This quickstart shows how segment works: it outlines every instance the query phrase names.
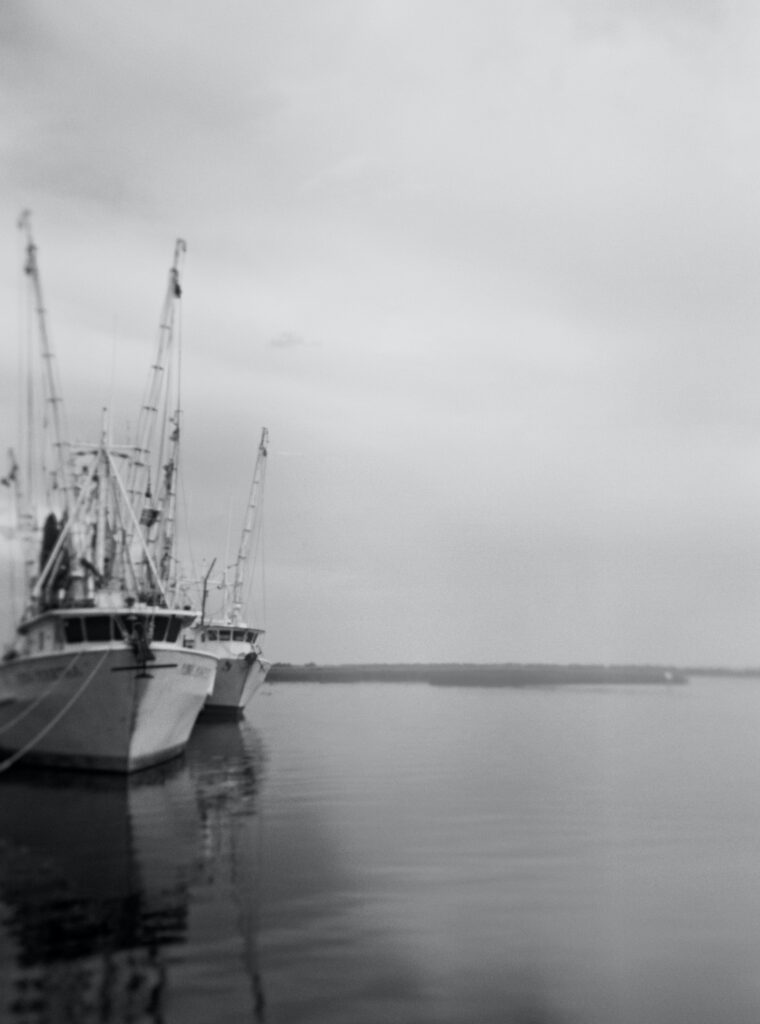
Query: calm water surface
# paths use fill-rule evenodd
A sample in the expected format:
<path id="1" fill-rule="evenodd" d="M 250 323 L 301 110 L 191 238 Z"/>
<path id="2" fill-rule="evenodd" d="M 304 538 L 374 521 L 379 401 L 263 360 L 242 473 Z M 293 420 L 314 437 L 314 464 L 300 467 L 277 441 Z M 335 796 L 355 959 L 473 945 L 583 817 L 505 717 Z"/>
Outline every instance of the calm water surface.
<path id="1" fill-rule="evenodd" d="M 281 684 L 260 691 L 243 722 L 199 722 L 184 760 L 127 781 L 17 770 L 0 777 L 0 1020 L 15 1024 L 97 1021 L 196 1024 L 212 1022 L 512 1022 L 516 1024 L 757 1023 L 760 1013 L 760 681 L 703 679 L 681 686 L 583 686 L 500 690 L 395 684 Z"/>

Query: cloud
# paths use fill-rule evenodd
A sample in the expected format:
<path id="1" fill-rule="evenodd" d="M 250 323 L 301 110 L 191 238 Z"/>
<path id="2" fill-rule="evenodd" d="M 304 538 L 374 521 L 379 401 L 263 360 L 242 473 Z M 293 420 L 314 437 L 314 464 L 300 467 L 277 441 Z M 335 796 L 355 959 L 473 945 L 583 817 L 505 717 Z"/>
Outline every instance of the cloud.
<path id="1" fill-rule="evenodd" d="M 271 347 L 278 349 L 290 349 L 302 347 L 307 344 L 302 337 L 295 333 L 286 331 L 272 338 L 269 343 Z"/>

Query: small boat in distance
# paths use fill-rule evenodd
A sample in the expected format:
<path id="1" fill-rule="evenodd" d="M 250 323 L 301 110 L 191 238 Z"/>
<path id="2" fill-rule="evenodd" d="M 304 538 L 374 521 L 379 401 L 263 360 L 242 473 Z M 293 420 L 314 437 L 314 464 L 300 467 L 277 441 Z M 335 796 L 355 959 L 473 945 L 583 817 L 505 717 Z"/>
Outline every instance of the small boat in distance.
<path id="1" fill-rule="evenodd" d="M 15 638 L 0 664 L 0 772 L 18 761 L 127 773 L 165 761 L 182 752 L 213 682 L 216 660 L 192 645 L 191 628 L 199 612 L 178 606 L 173 567 L 174 527 L 171 513 L 176 485 L 179 410 L 167 388 L 150 391 L 151 416 L 160 417 L 173 448 L 156 463 L 156 454 L 144 445 L 120 447 L 111 444 L 105 411 L 97 444 L 71 446 L 64 425 L 61 392 L 48 339 L 36 255 L 27 213 L 19 224 L 27 232 L 26 267 L 36 308 L 41 348 L 41 397 L 30 403 L 20 466 L 15 459 L 4 482 L 15 490 L 18 533 L 25 550 L 24 603 Z M 171 352 L 175 302 L 179 297 L 179 258 L 185 243 L 177 244 L 160 329 L 159 352 L 153 374 L 178 382 L 162 365 Z M 157 470 L 149 516 L 130 498 L 125 481 L 151 468 Z M 33 395 L 36 374 L 31 371 L 27 398 Z M 53 431 L 42 431 L 39 419 Z"/>
<path id="2" fill-rule="evenodd" d="M 270 664 L 262 658 L 258 641 L 265 629 L 246 622 L 245 612 L 254 575 L 256 549 L 261 530 L 262 497 L 266 470 L 269 431 L 263 427 L 258 449 L 247 507 L 236 560 L 232 569 L 232 584 L 228 583 L 226 569 L 220 588 L 224 594 L 221 614 L 205 619 L 207 579 L 204 583 L 201 620 L 195 626 L 195 640 L 197 649 L 213 654 L 218 661 L 213 688 L 206 701 L 206 710 L 241 714 L 266 677 Z"/>

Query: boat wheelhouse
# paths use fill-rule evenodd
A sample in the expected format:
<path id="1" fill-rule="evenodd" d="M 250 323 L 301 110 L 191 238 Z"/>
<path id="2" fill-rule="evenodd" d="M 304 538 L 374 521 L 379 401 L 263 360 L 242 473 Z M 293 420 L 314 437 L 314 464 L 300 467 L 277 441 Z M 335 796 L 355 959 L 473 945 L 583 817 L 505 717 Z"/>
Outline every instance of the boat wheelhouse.
<path id="1" fill-rule="evenodd" d="M 228 626 L 217 627 L 206 626 L 201 628 L 198 638 L 199 642 L 204 643 L 218 642 L 223 643 L 241 643 L 253 645 L 264 631 L 243 626 L 234 627 Z"/>

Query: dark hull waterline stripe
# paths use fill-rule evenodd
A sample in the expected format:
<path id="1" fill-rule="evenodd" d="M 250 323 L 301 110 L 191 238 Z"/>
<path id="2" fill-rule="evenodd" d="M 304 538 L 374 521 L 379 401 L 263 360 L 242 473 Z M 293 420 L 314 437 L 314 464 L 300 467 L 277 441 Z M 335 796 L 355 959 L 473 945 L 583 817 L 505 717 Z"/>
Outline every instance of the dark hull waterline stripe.
<path id="1" fill-rule="evenodd" d="M 167 663 L 155 664 L 149 661 L 145 666 L 141 665 L 131 666 L 113 667 L 109 670 L 112 672 L 144 672 L 148 667 L 151 671 L 159 669 L 171 669 L 179 667 L 178 663 Z"/>

